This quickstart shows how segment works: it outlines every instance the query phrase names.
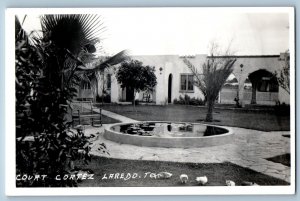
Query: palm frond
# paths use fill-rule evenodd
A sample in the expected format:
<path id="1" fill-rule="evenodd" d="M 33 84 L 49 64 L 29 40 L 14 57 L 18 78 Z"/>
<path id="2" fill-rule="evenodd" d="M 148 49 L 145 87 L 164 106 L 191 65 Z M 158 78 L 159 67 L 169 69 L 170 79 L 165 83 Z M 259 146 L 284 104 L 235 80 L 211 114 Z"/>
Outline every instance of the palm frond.
<path id="1" fill-rule="evenodd" d="M 120 63 L 129 59 L 129 57 L 126 50 L 123 50 L 115 55 L 103 61 L 100 57 L 96 62 L 86 65 L 86 67 L 82 66 L 79 66 L 78 69 L 84 71 L 102 71 L 108 67 L 116 65 Z"/>
<path id="2" fill-rule="evenodd" d="M 28 36 L 22 26 L 17 16 L 15 16 L 15 37 L 16 39 L 28 41 Z M 23 21 L 25 20 L 24 18 Z"/>
<path id="3" fill-rule="evenodd" d="M 110 57 L 100 65 L 99 66 L 98 68 L 102 69 L 107 67 L 109 66 L 113 66 L 122 62 L 130 58 L 128 56 L 128 51 L 126 50 L 124 50 L 120 52 L 111 57 Z"/>
<path id="4" fill-rule="evenodd" d="M 104 28 L 103 23 L 99 15 L 91 14 L 72 14 L 70 15 L 45 15 L 41 17 L 41 24 L 42 30 L 44 34 L 44 38 L 51 41 L 58 47 L 64 49 L 68 49 L 73 54 L 77 56 L 87 44 L 94 45 L 99 42 L 97 33 Z"/>
<path id="5" fill-rule="evenodd" d="M 199 88 L 201 92 L 205 95 L 206 94 L 206 90 L 205 83 L 203 80 L 203 73 L 201 76 L 200 72 L 199 74 L 197 69 L 188 59 L 184 58 L 183 61 L 188 67 L 189 68 L 196 79 L 195 83 L 194 81 L 195 86 Z"/>
<path id="6" fill-rule="evenodd" d="M 203 95 L 209 99 L 213 99 L 213 100 L 217 97 L 219 92 L 227 79 L 232 72 L 233 70 L 233 64 L 235 63 L 236 59 L 227 59 L 220 61 L 216 60 L 215 58 L 209 59 L 202 65 L 202 74 L 198 73 L 197 69 L 189 60 L 185 58 L 183 61 L 188 67 L 189 68 L 196 79 L 195 86 L 197 86 L 203 94 Z"/>

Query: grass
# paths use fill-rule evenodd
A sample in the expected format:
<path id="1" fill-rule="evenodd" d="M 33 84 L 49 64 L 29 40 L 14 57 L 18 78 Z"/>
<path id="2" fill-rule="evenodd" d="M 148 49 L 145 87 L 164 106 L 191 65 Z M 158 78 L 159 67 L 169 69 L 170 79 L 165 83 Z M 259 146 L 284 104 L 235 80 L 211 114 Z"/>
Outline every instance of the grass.
<path id="1" fill-rule="evenodd" d="M 116 120 L 106 116 L 102 115 L 101 120 L 102 120 L 102 124 L 109 124 L 116 123 L 120 123 L 120 121 Z M 91 122 L 90 118 L 82 118 L 81 120 L 81 124 L 84 125 L 90 125 L 91 123 Z M 79 122 L 76 122 L 77 124 L 74 125 L 78 125 L 78 123 Z M 96 124 L 98 123 L 97 121 Z"/>
<path id="2" fill-rule="evenodd" d="M 233 180 L 237 185 L 241 185 L 243 181 L 254 182 L 259 185 L 290 185 L 287 182 L 249 169 L 238 166 L 229 162 L 223 163 L 208 163 L 204 164 L 167 162 L 132 160 L 115 159 L 99 157 L 94 156 L 91 163 L 83 168 L 93 169 L 94 180 L 85 180 L 79 183 L 79 187 L 124 187 L 122 186 L 131 187 L 155 187 L 178 186 L 198 186 L 195 178 L 199 176 L 207 176 L 208 180 L 207 186 L 225 186 L 225 180 Z M 122 179 L 103 179 L 105 173 L 108 178 L 108 174 L 114 174 L 117 173 L 125 173 L 125 178 L 128 172 L 132 175 L 137 172 L 138 177 L 134 179 L 130 179 L 126 180 Z M 173 174 L 171 178 L 167 179 L 150 178 L 150 174 L 146 174 L 149 172 L 156 174 L 163 171 L 167 171 Z M 189 180 L 187 184 L 181 184 L 179 177 L 182 174 L 186 174 L 189 176 Z"/>
<path id="3" fill-rule="evenodd" d="M 102 115 L 102 123 L 105 124 L 120 123 L 120 121 L 113 119 L 104 115 Z"/>
<path id="4" fill-rule="evenodd" d="M 215 108 L 214 113 L 214 118 L 216 121 L 212 124 L 245 128 L 258 130 L 265 131 L 290 131 L 290 114 L 281 115 L 270 109 L 265 110 L 237 109 L 236 110 Z M 195 122 L 195 123 L 203 121 L 205 118 L 207 109 L 204 107 L 199 107 L 180 105 L 157 106 L 155 105 L 138 105 L 134 110 L 132 105 L 104 105 L 103 109 L 134 119 L 142 121 L 178 121 Z"/>
<path id="5" fill-rule="evenodd" d="M 92 161 L 86 166 L 78 167 L 91 170 L 94 175 L 94 180 L 85 180 L 79 183 L 79 187 L 149 187 L 186 186 L 199 186 L 195 180 L 197 176 L 208 176 L 208 181 L 207 186 L 225 186 L 225 180 L 233 180 L 237 185 L 241 185 L 243 181 L 253 182 L 259 185 L 289 185 L 288 182 L 237 165 L 229 162 L 219 163 L 182 163 L 154 161 L 132 160 L 116 159 L 93 156 Z M 240 110 L 232 110 L 227 108 L 223 109 L 217 108 L 214 111 L 214 117 L 217 121 L 212 123 L 215 124 L 240 127 L 265 131 L 284 130 L 289 130 L 290 118 L 289 114 L 283 115 L 279 115 L 271 108 L 263 108 L 254 110 L 248 108 Z M 134 109 L 132 105 L 104 105 L 103 109 L 117 113 L 127 117 L 142 121 L 176 121 L 199 122 L 199 120 L 204 119 L 206 114 L 206 108 L 189 106 L 177 105 L 161 106 L 147 105 L 143 106 L 139 105 Z M 108 178 L 111 173 L 115 178 L 117 173 L 124 173 L 124 178 L 128 175 L 133 176 L 134 172 L 139 176 L 126 180 L 120 178 L 110 179 L 104 179 L 105 174 Z M 170 172 L 174 175 L 169 179 L 155 178 L 154 175 L 164 171 Z M 268 159 L 268 160 L 284 164 L 289 158 L 280 155 L 279 157 Z M 187 184 L 181 184 L 179 177 L 182 174 L 188 174 L 189 180 Z M 151 178 L 148 173 L 153 173 Z"/>

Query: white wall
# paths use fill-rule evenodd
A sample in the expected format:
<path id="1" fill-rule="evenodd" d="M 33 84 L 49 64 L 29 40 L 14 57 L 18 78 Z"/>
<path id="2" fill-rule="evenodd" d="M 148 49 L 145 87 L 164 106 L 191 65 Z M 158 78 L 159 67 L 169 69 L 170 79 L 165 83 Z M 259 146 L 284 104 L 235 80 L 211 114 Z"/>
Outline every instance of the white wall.
<path id="1" fill-rule="evenodd" d="M 281 87 L 279 87 L 278 99 L 280 103 L 283 103 L 290 104 L 290 94 Z"/>
<path id="2" fill-rule="evenodd" d="M 184 63 L 182 58 L 178 55 L 158 55 L 150 56 L 135 56 L 132 58 L 142 61 L 144 65 L 154 66 L 156 70 L 155 74 L 157 78 L 157 85 L 155 89 L 156 104 L 161 105 L 168 104 L 168 79 L 170 74 L 172 74 L 172 103 L 175 98 L 178 99 L 180 95 L 183 96 L 186 94 L 190 96 L 190 97 L 203 98 L 202 94 L 196 86 L 193 93 L 184 93 L 180 92 L 180 77 L 181 73 L 188 74 L 192 73 Z M 189 58 L 190 62 L 194 64 L 199 70 L 201 73 L 201 64 L 206 60 L 206 55 L 195 55 L 195 58 Z M 158 70 L 162 67 L 162 71 Z"/>
<path id="3" fill-rule="evenodd" d="M 199 98 L 204 99 L 203 95 L 199 89 L 194 85 L 194 92 L 190 93 L 184 93 L 180 92 L 180 74 L 187 74 L 191 73 L 190 69 L 184 64 L 183 60 L 180 56 L 176 55 L 146 55 L 144 56 L 132 56 L 132 58 L 143 62 L 144 65 L 154 66 L 156 71 L 155 72 L 157 79 L 157 85 L 155 88 L 155 95 L 152 97 L 154 102 L 159 105 L 163 105 L 168 104 L 168 79 L 170 74 L 172 74 L 172 101 L 180 96 L 184 97 L 185 94 L 191 97 Z M 282 65 L 278 62 L 278 58 L 274 57 L 261 57 L 242 57 L 238 58 L 234 65 L 234 73 L 242 86 L 243 83 L 250 73 L 255 71 L 259 69 L 266 69 L 271 72 L 278 71 Z M 111 102 L 119 102 L 120 98 L 122 95 L 122 91 L 114 75 L 112 75 L 111 96 Z M 187 59 L 197 68 L 199 74 L 202 70 L 202 64 L 206 61 L 207 55 L 194 55 L 196 56 Z M 279 88 L 279 95 L 278 99 L 281 102 L 289 103 L 289 94 L 283 90 L 284 89 Z M 143 96 L 143 91 L 139 95 L 139 99 L 142 100 Z M 241 72 L 240 64 L 243 64 L 243 71 Z M 240 90 L 240 96 L 243 97 L 244 93 Z M 162 67 L 162 71 L 158 70 Z"/>
<path id="4" fill-rule="evenodd" d="M 115 74 L 112 74 L 111 92 L 111 102 L 114 103 L 120 102 L 119 101 L 120 88 L 117 81 L 117 80 L 115 76 Z"/>

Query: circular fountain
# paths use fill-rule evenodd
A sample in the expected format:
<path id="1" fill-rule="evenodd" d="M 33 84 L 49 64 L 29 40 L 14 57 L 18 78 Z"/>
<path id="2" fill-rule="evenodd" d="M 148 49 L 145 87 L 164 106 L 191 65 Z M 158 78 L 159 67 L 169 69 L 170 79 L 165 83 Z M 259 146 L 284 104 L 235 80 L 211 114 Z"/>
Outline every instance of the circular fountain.
<path id="1" fill-rule="evenodd" d="M 233 142 L 233 132 L 229 128 L 225 128 L 221 126 L 216 126 L 197 123 L 177 122 L 161 122 L 145 121 L 147 122 L 127 123 L 121 123 L 115 124 L 107 128 L 104 133 L 104 138 L 118 143 L 135 145 L 139 146 L 154 147 L 179 148 L 206 147 L 227 144 Z"/>

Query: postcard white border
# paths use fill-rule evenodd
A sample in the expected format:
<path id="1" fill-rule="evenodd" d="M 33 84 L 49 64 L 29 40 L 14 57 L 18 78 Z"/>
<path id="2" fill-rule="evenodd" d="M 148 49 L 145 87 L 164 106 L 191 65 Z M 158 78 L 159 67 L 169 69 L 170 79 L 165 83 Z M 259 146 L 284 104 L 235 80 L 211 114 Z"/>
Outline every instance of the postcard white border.
<path id="1" fill-rule="evenodd" d="M 289 13 L 290 32 L 289 34 L 290 38 L 289 45 L 290 49 L 291 71 L 290 79 L 291 85 L 290 103 L 291 107 L 291 160 L 291 185 L 287 186 L 248 186 L 222 187 L 218 186 L 214 187 L 159 187 L 91 187 L 69 188 L 16 188 L 15 175 L 16 170 L 15 167 L 16 162 L 15 155 L 15 64 L 15 47 L 14 43 L 15 37 L 14 30 L 15 21 L 14 14 L 26 14 L 30 13 L 43 14 L 64 14 L 71 13 L 75 14 L 90 13 L 97 13 L 97 10 L 102 9 L 181 9 L 185 7 L 175 7 L 171 8 L 165 7 L 142 7 L 134 8 L 130 7 L 122 8 L 107 8 L 104 7 L 100 8 L 7 8 L 5 15 L 5 133 L 5 166 L 6 170 L 5 177 L 5 191 L 7 196 L 49 196 L 62 195 L 66 196 L 85 195 L 262 195 L 295 194 L 295 156 L 296 152 L 295 147 L 296 142 L 295 137 L 295 70 L 295 15 L 293 7 L 186 7 L 190 9 L 198 9 L 202 12 L 248 12 L 281 13 L 279 12 Z"/>

